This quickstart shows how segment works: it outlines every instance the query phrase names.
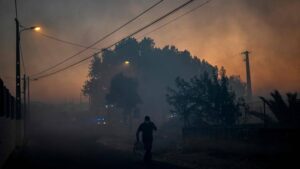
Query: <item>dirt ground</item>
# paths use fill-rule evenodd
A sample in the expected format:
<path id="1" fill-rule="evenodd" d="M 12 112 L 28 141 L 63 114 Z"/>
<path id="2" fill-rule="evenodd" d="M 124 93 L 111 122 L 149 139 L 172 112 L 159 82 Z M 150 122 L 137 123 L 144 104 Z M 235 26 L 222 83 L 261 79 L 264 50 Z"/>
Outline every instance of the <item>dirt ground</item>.
<path id="1" fill-rule="evenodd" d="M 292 147 L 288 148 L 280 144 L 262 143 L 253 143 L 231 140 L 225 140 L 205 138 L 191 138 L 183 140 L 182 138 L 169 138 L 158 134 L 153 144 L 153 158 L 158 161 L 170 163 L 175 165 L 193 169 L 258 169 L 291 168 L 298 168 L 299 165 L 296 160 L 297 156 L 295 156 L 296 148 Z M 135 135 L 127 136 L 117 136 L 107 135 L 98 139 L 97 142 L 115 149 L 130 152 L 132 152 L 132 150 L 135 139 Z"/>

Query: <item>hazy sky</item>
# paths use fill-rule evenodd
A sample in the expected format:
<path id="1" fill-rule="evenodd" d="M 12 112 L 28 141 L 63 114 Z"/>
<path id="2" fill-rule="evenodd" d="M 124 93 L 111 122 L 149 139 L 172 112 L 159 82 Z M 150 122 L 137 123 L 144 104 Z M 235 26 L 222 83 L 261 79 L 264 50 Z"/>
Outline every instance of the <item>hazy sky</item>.
<path id="1" fill-rule="evenodd" d="M 253 90 L 256 95 L 264 94 L 276 88 L 282 91 L 300 91 L 300 0 L 213 0 L 207 5 L 155 32 L 147 36 L 154 39 L 158 48 L 169 44 L 174 45 L 181 50 L 187 49 L 194 55 L 209 62 L 213 65 L 224 66 L 230 75 L 239 75 L 245 81 L 245 66 L 241 52 L 247 49 L 251 52 L 250 57 Z M 27 26 L 38 25 L 42 27 L 42 32 L 57 37 L 85 45 L 89 45 L 135 16 L 159 0 L 18 0 L 19 19 L 22 24 Z M 81 50 L 81 48 L 63 44 L 46 38 L 33 31 L 24 31 L 22 35 L 22 47 L 25 60 L 26 70 L 29 75 L 36 73 L 48 67 Z M 48 101 L 63 101 L 78 100 L 81 87 L 87 78 L 89 61 L 62 73 L 31 83 L 31 91 L 33 100 Z M 15 86 L 14 78 L 15 74 L 15 45 L 14 0 L 0 0 L 0 77 L 4 79 L 5 83 L 14 94 Z M 110 38 L 96 46 L 100 48 L 107 46 L 179 5 L 185 2 L 185 0 L 166 0 L 162 4 L 149 13 Z M 197 0 L 179 12 L 147 30 L 144 33 L 149 31 L 199 4 L 205 1 Z M 93 53 L 92 49 L 77 57 L 74 61 Z M 144 34 L 142 33 L 136 36 L 138 37 Z"/>

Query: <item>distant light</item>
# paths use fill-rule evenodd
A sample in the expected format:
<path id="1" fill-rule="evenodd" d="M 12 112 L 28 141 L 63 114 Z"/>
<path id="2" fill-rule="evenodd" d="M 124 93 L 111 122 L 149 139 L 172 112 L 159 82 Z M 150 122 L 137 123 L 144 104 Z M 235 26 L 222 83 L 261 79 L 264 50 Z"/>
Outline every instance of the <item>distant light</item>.
<path id="1" fill-rule="evenodd" d="M 103 124 L 106 125 L 106 122 L 104 120 Z"/>
<path id="2" fill-rule="evenodd" d="M 127 65 L 129 65 L 131 63 L 128 61 L 123 62 Z"/>
<path id="3" fill-rule="evenodd" d="M 35 32 L 36 31 L 40 31 L 41 29 L 41 27 L 34 27 Z"/>

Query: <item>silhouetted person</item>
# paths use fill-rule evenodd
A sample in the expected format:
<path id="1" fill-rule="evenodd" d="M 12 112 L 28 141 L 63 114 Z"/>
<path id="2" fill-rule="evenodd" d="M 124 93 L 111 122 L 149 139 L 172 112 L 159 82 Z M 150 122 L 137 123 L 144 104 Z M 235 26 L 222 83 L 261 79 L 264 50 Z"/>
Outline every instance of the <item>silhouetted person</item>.
<path id="1" fill-rule="evenodd" d="M 150 121 L 150 117 L 149 116 L 145 116 L 144 122 L 139 126 L 137 131 L 136 134 L 136 138 L 138 143 L 139 141 L 139 133 L 142 132 L 142 139 L 144 146 L 145 152 L 144 157 L 144 161 L 147 162 L 151 162 L 152 158 L 152 153 L 151 153 L 153 138 L 153 131 L 156 131 L 157 129 L 157 128 L 154 123 Z"/>

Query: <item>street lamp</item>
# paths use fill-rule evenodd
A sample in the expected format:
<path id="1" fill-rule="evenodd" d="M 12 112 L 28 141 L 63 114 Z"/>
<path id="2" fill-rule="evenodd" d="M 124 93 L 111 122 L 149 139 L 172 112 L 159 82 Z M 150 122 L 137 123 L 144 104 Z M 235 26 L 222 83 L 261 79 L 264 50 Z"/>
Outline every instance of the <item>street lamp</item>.
<path id="1" fill-rule="evenodd" d="M 41 28 L 37 26 L 26 27 L 20 24 L 17 18 L 15 18 L 16 26 L 16 117 L 19 121 L 21 118 L 21 87 L 20 66 L 20 38 L 21 32 L 28 30 L 32 30 L 39 31 Z"/>
<path id="2" fill-rule="evenodd" d="M 21 113 L 21 81 L 20 72 L 21 74 L 20 67 L 20 38 L 21 32 L 28 30 L 33 30 L 37 31 L 40 30 L 40 27 L 35 26 L 29 27 L 25 27 L 20 24 L 16 16 L 15 20 L 16 26 L 16 115 L 17 125 L 20 130 L 17 135 L 17 144 L 18 146 L 22 145 L 22 142 L 23 138 L 21 132 L 22 134 L 22 130 L 24 131 L 21 126 L 22 126 L 21 121 L 22 118 Z M 26 78 L 24 78 L 24 83 L 26 80 Z M 24 92 L 24 96 L 26 95 Z M 25 102 L 24 104 L 26 104 Z"/>
<path id="3" fill-rule="evenodd" d="M 29 77 L 26 77 L 26 74 L 24 74 L 24 81 L 23 85 L 24 89 L 24 113 L 27 113 L 26 105 L 26 84 L 27 86 L 26 80 L 28 83 L 28 89 L 27 87 L 28 91 L 27 92 L 29 92 L 29 80 L 28 82 Z M 26 27 L 20 24 L 20 26 L 22 29 L 20 31 L 20 35 L 21 37 L 21 33 L 24 31 L 29 30 L 40 31 L 41 29 L 41 27 L 37 26 Z"/>
<path id="4" fill-rule="evenodd" d="M 22 25 L 19 26 L 22 28 L 20 32 L 20 33 L 26 30 L 30 30 L 39 31 L 41 30 L 41 27 L 37 26 L 26 27 Z"/>

